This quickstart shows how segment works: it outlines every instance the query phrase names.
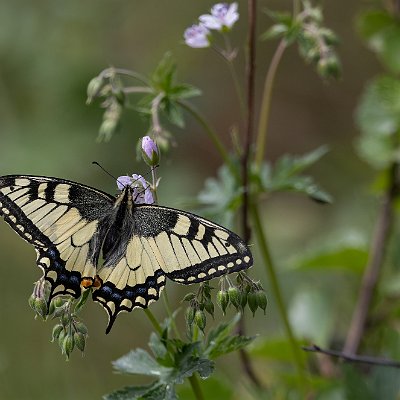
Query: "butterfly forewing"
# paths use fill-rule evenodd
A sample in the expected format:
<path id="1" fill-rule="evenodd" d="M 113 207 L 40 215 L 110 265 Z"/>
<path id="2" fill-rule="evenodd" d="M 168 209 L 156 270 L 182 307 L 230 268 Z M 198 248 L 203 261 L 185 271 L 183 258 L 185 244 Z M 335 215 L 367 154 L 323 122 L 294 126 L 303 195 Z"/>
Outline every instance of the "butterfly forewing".
<path id="1" fill-rule="evenodd" d="M 114 198 L 101 192 L 69 181 L 53 178 L 25 176 L 8 176 L 0 178 L 0 211 L 7 223 L 24 239 L 35 246 L 37 254 L 37 264 L 44 270 L 45 278 L 51 285 L 51 297 L 60 294 L 69 294 L 75 297 L 79 297 L 81 293 L 81 282 L 84 277 L 93 278 L 96 273 L 96 265 L 102 241 L 101 237 L 104 233 L 100 223 L 111 209 L 114 203 Z"/>

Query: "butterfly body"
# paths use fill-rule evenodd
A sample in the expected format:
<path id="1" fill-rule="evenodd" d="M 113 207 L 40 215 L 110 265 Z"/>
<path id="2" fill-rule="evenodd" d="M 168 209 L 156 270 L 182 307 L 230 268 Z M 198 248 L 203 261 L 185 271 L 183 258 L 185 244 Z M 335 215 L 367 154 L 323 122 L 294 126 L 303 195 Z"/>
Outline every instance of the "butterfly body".
<path id="1" fill-rule="evenodd" d="M 93 287 L 93 298 L 105 308 L 109 316 L 108 333 L 120 311 L 132 311 L 136 307 L 146 308 L 152 301 L 157 300 L 168 278 L 176 282 L 186 284 L 201 282 L 227 273 L 239 271 L 252 265 L 252 256 L 246 244 L 234 233 L 212 222 L 190 213 L 161 206 L 134 203 L 133 188 L 125 187 L 117 197 L 78 183 L 58 178 L 18 175 L 0 177 L 0 216 L 24 239 L 36 247 L 37 263 L 44 272 L 44 277 L 51 285 L 50 298 L 59 295 L 70 295 L 77 298 L 89 287 Z"/>

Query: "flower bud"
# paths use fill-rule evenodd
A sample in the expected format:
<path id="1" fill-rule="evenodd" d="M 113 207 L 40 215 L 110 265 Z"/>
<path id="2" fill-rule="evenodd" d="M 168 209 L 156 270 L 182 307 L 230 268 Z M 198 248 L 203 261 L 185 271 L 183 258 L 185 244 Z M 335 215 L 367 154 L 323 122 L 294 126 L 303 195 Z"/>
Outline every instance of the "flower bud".
<path id="1" fill-rule="evenodd" d="M 240 293 L 237 287 L 233 286 L 231 286 L 228 290 L 229 298 L 230 302 L 238 309 L 240 306 Z"/>
<path id="2" fill-rule="evenodd" d="M 188 307 L 186 310 L 185 314 L 185 318 L 188 326 L 191 326 L 193 323 L 195 316 L 195 309 L 192 307 Z"/>
<path id="3" fill-rule="evenodd" d="M 244 309 L 248 301 L 248 294 L 245 289 L 241 292 L 240 299 L 240 304 L 242 309 Z"/>
<path id="4" fill-rule="evenodd" d="M 195 313 L 195 315 L 194 320 L 197 326 L 198 326 L 203 332 L 206 325 L 206 316 L 203 310 L 197 310 Z"/>
<path id="5" fill-rule="evenodd" d="M 99 76 L 97 76 L 90 81 L 87 87 L 87 99 L 86 104 L 90 104 L 93 100 L 96 96 L 97 97 L 103 86 L 105 82 L 103 77 Z"/>
<path id="6" fill-rule="evenodd" d="M 69 358 L 69 357 L 73 350 L 75 343 L 73 335 L 67 334 L 64 339 L 63 343 L 62 348 L 63 353 L 67 356 L 67 361 Z"/>
<path id="7" fill-rule="evenodd" d="M 160 157 L 159 156 L 159 152 L 158 148 L 156 144 L 149 136 L 144 136 L 146 137 L 143 137 L 141 142 L 142 156 L 145 163 L 151 167 L 154 167 L 158 165 Z"/>
<path id="8" fill-rule="evenodd" d="M 85 347 L 86 343 L 86 335 L 80 332 L 75 332 L 73 336 L 76 347 L 82 352 L 84 352 Z"/>
<path id="9" fill-rule="evenodd" d="M 224 290 L 219 290 L 221 291 L 218 291 L 216 299 L 218 305 L 221 309 L 224 315 L 229 302 L 229 296 L 228 292 Z"/>
<path id="10" fill-rule="evenodd" d="M 75 324 L 74 325 L 77 331 L 85 335 L 89 334 L 88 333 L 88 330 L 86 326 L 81 322 L 75 322 Z"/>
<path id="11" fill-rule="evenodd" d="M 50 341 L 54 342 L 57 338 L 58 339 L 61 333 L 64 329 L 64 327 L 60 324 L 58 324 L 54 326 L 52 333 L 52 340 Z"/>

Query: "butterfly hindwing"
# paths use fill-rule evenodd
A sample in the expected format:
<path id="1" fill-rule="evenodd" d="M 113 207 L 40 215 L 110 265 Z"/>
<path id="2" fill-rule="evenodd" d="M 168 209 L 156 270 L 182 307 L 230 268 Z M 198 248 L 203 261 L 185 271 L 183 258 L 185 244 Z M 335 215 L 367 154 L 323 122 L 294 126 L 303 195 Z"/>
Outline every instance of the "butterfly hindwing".
<path id="1" fill-rule="evenodd" d="M 98 217 L 107 214 L 114 204 L 114 198 L 94 189 L 65 180 L 54 178 L 26 176 L 8 176 L 0 178 L 0 211 L 7 223 L 24 239 L 35 246 L 37 254 L 37 265 L 43 269 L 45 278 L 51 285 L 51 298 L 58 294 L 68 294 L 78 298 L 81 293 L 81 281 L 84 277 L 93 278 L 96 272 L 95 268 L 101 244 L 101 236 L 106 233 L 101 231 Z"/>

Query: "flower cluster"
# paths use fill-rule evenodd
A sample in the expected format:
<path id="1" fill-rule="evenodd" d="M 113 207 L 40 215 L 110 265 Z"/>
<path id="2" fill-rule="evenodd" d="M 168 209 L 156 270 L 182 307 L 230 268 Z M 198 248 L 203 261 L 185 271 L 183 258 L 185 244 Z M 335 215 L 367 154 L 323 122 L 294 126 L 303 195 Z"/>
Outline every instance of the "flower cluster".
<path id="1" fill-rule="evenodd" d="M 211 34 L 210 30 L 215 30 L 223 32 L 229 31 L 233 26 L 235 22 L 239 19 L 239 14 L 237 11 L 238 5 L 236 2 L 231 4 L 225 3 L 219 3 L 214 5 L 211 9 L 211 13 L 202 15 L 199 18 L 199 24 L 195 24 L 185 30 L 184 35 L 185 43 L 192 48 L 204 48 L 210 46 L 210 38 Z"/>

